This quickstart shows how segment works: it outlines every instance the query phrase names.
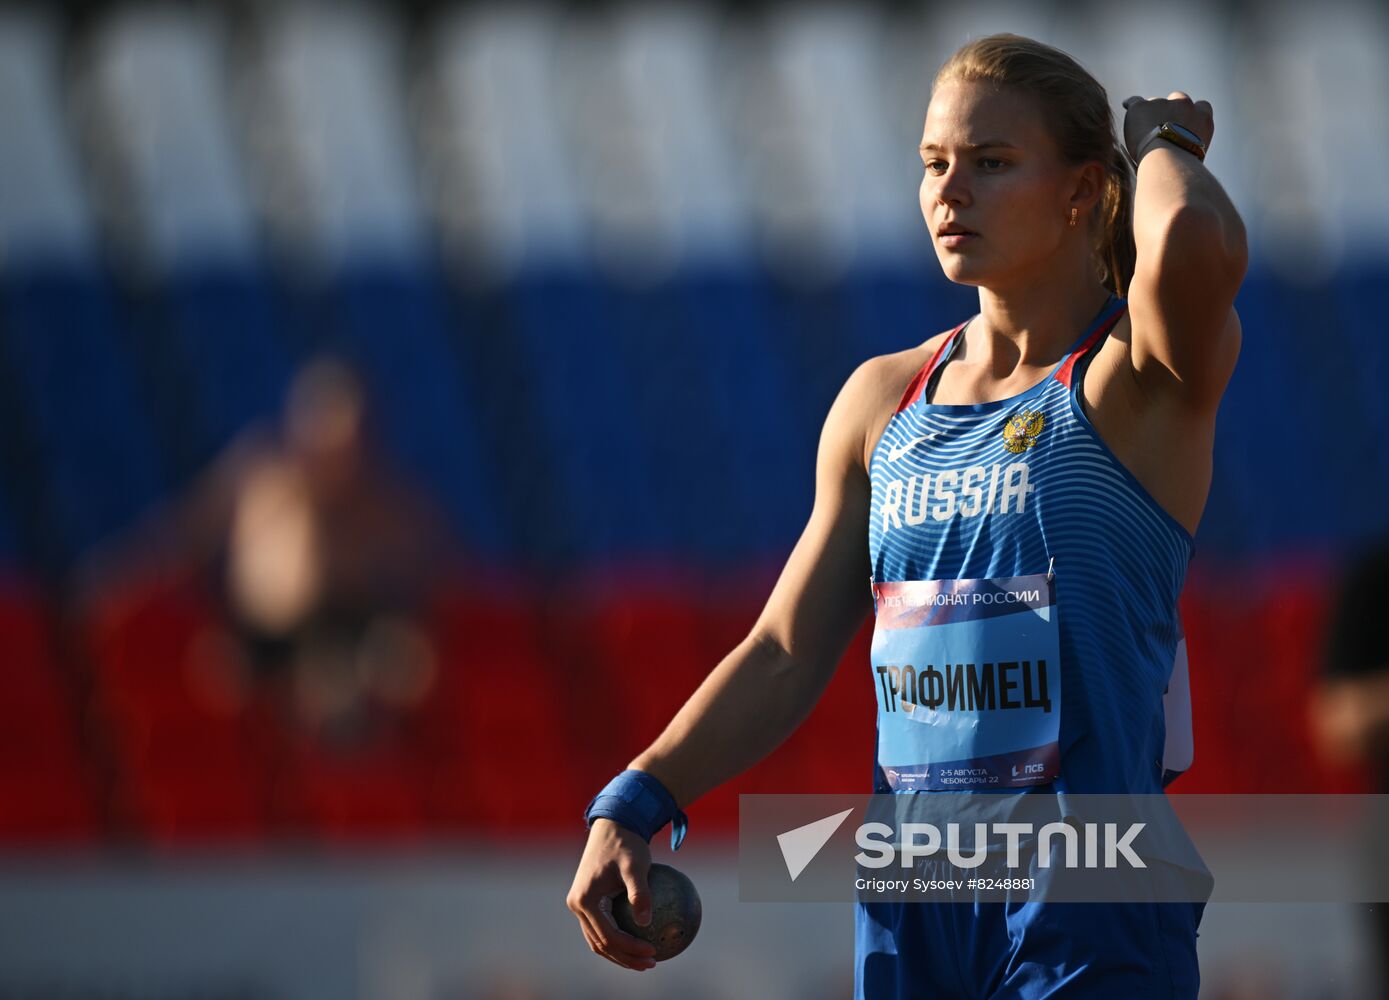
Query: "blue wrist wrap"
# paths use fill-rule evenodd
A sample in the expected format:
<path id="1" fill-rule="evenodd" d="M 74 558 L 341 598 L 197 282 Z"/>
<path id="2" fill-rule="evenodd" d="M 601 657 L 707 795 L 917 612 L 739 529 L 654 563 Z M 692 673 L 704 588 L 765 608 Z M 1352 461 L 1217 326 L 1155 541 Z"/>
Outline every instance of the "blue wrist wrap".
<path id="1" fill-rule="evenodd" d="M 671 841 L 672 850 L 678 850 L 687 832 L 688 819 L 664 785 L 648 772 L 629 768 L 618 775 L 594 797 L 583 814 L 589 828 L 595 818 L 607 818 L 636 832 L 648 842 L 668 822 L 672 822 Z"/>

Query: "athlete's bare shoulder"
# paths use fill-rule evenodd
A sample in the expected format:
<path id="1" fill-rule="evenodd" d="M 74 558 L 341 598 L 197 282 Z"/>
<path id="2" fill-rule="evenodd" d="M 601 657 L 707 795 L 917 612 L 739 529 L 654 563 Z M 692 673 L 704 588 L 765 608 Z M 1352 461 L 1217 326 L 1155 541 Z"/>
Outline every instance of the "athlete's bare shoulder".
<path id="1" fill-rule="evenodd" d="M 910 348 L 869 358 L 860 364 L 847 381 L 835 406 L 844 421 L 851 425 L 859 442 L 859 460 L 866 474 L 872 451 L 911 381 L 924 367 L 952 331 L 945 330 Z"/>

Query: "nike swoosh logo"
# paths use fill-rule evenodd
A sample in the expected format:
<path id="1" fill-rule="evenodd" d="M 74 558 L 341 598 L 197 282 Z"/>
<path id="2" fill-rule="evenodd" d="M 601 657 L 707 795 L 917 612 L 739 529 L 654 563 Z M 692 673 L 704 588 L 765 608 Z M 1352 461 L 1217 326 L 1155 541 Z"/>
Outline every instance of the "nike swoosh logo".
<path id="1" fill-rule="evenodd" d="M 918 444 L 937 435 L 933 432 L 924 435 L 920 435 L 900 445 L 890 448 L 886 459 L 891 462 L 898 460 Z"/>

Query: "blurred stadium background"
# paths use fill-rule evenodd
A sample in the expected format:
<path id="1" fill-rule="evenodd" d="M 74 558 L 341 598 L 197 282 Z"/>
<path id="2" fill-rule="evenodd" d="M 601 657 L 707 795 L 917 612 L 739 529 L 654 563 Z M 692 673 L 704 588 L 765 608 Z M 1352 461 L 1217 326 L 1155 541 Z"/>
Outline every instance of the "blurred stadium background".
<path id="1" fill-rule="evenodd" d="M 864 357 L 914 344 L 974 311 L 975 295 L 942 279 L 916 205 L 919 131 L 933 68 L 969 35 L 1011 29 L 1067 48 L 1120 100 L 1179 88 L 1214 102 L 1217 130 L 1209 163 L 1245 215 L 1254 252 L 1242 293 L 1245 350 L 1221 412 L 1214 483 L 1182 607 L 1192 662 L 1197 758 L 1174 792 L 1369 790 L 1371 777 L 1318 759 L 1305 720 L 1330 594 L 1343 562 L 1386 528 L 1389 440 L 1378 428 L 1389 347 L 1375 313 L 1389 270 L 1389 17 L 1365 3 L 669 4 L 271 3 L 0 6 L 0 997 L 777 997 L 846 996 L 853 918 L 847 908 L 738 905 L 730 855 L 738 791 L 862 791 L 869 777 L 873 721 L 864 632 L 812 719 L 766 763 L 696 805 L 681 862 L 707 894 L 703 938 L 671 966 L 637 977 L 590 955 L 562 901 L 584 839 L 579 814 L 588 797 L 648 741 L 752 622 L 810 510 L 817 431 L 839 384 Z M 223 611 L 208 573 L 91 574 L 90 566 L 178 505 L 250 430 L 275 425 L 296 371 L 327 351 L 363 373 L 385 455 L 442 513 L 452 554 L 419 614 L 433 666 L 392 730 L 344 750 L 311 738 L 257 699 L 228 695 L 205 668 Z M 1349 908 L 1211 908 L 1201 940 L 1210 997 L 1368 996 L 1368 946 Z"/>

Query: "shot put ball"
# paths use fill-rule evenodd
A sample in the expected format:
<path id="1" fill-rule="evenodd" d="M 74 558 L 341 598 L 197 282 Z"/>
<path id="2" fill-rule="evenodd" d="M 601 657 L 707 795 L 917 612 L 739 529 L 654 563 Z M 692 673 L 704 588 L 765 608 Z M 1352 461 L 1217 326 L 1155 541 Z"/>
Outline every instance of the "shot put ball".
<path id="1" fill-rule="evenodd" d="M 701 924 L 702 910 L 700 898 L 691 880 L 681 872 L 668 865 L 653 862 L 648 873 L 648 885 L 652 903 L 650 923 L 644 927 L 637 924 L 626 891 L 613 898 L 614 919 L 621 930 L 653 945 L 656 950 L 654 958 L 658 962 L 677 956 L 692 942 Z"/>

